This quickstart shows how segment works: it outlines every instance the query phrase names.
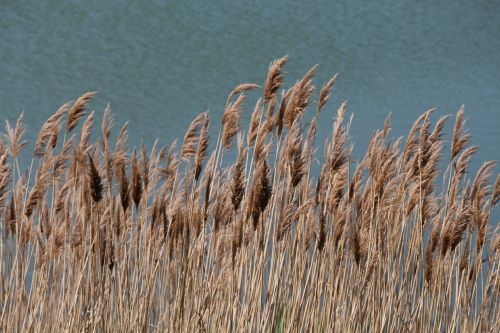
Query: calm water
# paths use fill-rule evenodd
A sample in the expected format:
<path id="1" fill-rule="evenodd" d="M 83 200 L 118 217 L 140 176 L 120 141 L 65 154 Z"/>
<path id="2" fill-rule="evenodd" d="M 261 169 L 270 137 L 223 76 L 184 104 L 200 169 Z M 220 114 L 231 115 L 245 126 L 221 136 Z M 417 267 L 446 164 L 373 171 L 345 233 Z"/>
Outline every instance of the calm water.
<path id="1" fill-rule="evenodd" d="M 130 119 L 129 135 L 131 143 L 138 144 L 142 137 L 149 146 L 157 137 L 163 145 L 182 135 L 195 114 L 210 109 L 214 122 L 218 122 L 227 93 L 240 82 L 264 83 L 269 61 L 285 54 L 291 55 L 286 74 L 288 86 L 316 63 L 320 64 L 316 81 L 318 87 L 333 74 L 339 71 L 340 77 L 320 128 L 321 142 L 329 132 L 332 115 L 341 101 L 348 99 L 348 110 L 355 114 L 351 133 L 358 157 L 364 150 L 372 130 L 381 126 L 388 112 L 393 111 L 394 137 L 404 134 L 416 117 L 430 107 L 437 107 L 439 116 L 455 112 L 465 103 L 469 130 L 473 135 L 473 143 L 481 146 L 474 168 L 483 160 L 500 158 L 500 3 L 496 1 L 457 1 L 439 4 L 434 1 L 377 1 L 358 6 L 349 1 L 321 1 L 289 3 L 264 1 L 178 2 L 146 1 L 138 5 L 126 5 L 124 1 L 39 1 L 29 2 L 2 0 L 0 6 L 0 118 L 14 120 L 24 109 L 29 134 L 33 137 L 44 120 L 62 104 L 90 90 L 99 90 L 98 99 L 91 105 L 100 115 L 107 102 L 111 103 L 118 124 Z"/>

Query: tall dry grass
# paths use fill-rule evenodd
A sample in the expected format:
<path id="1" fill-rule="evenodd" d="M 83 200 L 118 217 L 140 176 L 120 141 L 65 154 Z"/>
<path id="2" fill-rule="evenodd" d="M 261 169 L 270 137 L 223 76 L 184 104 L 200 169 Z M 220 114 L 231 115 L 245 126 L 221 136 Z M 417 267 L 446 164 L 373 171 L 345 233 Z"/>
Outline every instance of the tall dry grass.
<path id="1" fill-rule="evenodd" d="M 7 122 L 5 139 L 0 144 L 0 303 L 0 330 L 22 332 L 129 332 L 134 331 L 209 332 L 499 332 L 500 238 L 488 223 L 491 210 L 500 200 L 500 177 L 493 181 L 494 162 L 485 162 L 475 175 L 468 172 L 468 165 L 477 148 L 470 145 L 462 108 L 456 115 L 450 145 L 451 161 L 445 170 L 439 167 L 446 146 L 443 131 L 448 117 L 442 117 L 432 126 L 430 109 L 417 119 L 404 139 L 391 140 L 389 117 L 382 128 L 374 132 L 365 156 L 359 163 L 353 163 L 346 102 L 341 104 L 333 121 L 331 135 L 323 145 L 315 142 L 318 120 L 336 82 L 336 75 L 321 88 L 312 119 L 307 125 L 302 116 L 313 106 L 315 66 L 290 88 L 281 91 L 286 56 L 271 63 L 261 98 L 254 107 L 248 131 L 241 127 L 240 116 L 246 106 L 245 94 L 260 87 L 254 84 L 241 84 L 228 95 L 213 151 L 209 143 L 210 115 L 204 112 L 192 121 L 182 143 L 148 149 L 143 145 L 133 148 L 127 143 L 127 123 L 113 140 L 113 118 L 109 106 L 104 112 L 99 140 L 89 141 L 97 114 L 86 109 L 96 93 L 88 93 L 62 107 L 41 127 L 29 171 L 21 172 L 18 158 L 26 146 L 22 114 L 14 127 Z M 228 164 L 228 150 L 235 151 L 236 161 Z M 319 173 L 313 169 L 320 155 Z"/>

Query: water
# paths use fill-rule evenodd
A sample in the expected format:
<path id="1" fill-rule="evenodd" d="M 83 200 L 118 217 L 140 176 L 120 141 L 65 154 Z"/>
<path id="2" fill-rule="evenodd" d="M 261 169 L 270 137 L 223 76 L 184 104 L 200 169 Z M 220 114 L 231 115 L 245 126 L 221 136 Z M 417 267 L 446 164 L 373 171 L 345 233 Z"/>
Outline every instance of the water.
<path id="1" fill-rule="evenodd" d="M 43 121 L 62 104 L 92 90 L 99 91 L 98 99 L 90 105 L 101 115 L 108 101 L 115 113 L 117 125 L 130 120 L 129 135 L 131 144 L 139 144 L 142 137 L 149 146 L 157 137 L 162 145 L 181 137 L 195 115 L 209 108 L 214 122 L 218 124 L 227 93 L 241 82 L 263 83 L 270 61 L 285 54 L 291 55 L 286 69 L 287 87 L 299 78 L 314 64 L 320 64 L 315 82 L 318 87 L 337 71 L 340 75 L 333 96 L 324 113 L 319 131 L 320 143 L 330 132 L 332 115 L 342 100 L 348 100 L 348 111 L 355 114 L 351 132 L 357 157 L 363 153 L 372 130 L 382 127 L 387 112 L 393 111 L 394 137 L 405 134 L 416 117 L 430 107 L 438 107 L 437 115 L 454 113 L 465 103 L 467 126 L 480 150 L 473 165 L 474 171 L 484 159 L 500 160 L 500 26 L 498 1 L 455 1 L 451 3 L 428 1 L 380 1 L 356 5 L 349 1 L 280 2 L 254 1 L 201 2 L 197 1 L 146 1 L 139 4 L 125 1 L 44 1 L 30 2 L 4 0 L 0 4 L 0 118 L 14 120 L 24 110 L 29 136 L 32 141 Z M 249 95 L 253 102 L 258 93 Z M 451 124 L 445 130 L 450 135 Z"/>

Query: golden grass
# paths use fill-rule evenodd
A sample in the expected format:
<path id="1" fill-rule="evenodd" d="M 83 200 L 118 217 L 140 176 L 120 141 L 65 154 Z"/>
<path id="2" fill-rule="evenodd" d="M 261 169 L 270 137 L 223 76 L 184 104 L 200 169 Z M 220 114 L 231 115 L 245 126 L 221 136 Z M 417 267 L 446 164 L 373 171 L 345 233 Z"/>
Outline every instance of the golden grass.
<path id="1" fill-rule="evenodd" d="M 468 164 L 477 148 L 469 146 L 469 137 L 464 128 L 464 109 L 457 112 L 450 148 L 451 161 L 444 171 L 439 169 L 445 145 L 443 130 L 447 117 L 442 117 L 432 127 L 430 109 L 415 121 L 406 139 L 390 140 L 390 118 L 373 135 L 364 159 L 353 165 L 346 103 L 341 103 L 334 121 L 330 138 L 319 148 L 324 150 L 317 178 L 312 168 L 317 161 L 315 143 L 317 123 L 337 78 L 337 74 L 321 88 L 315 114 L 308 125 L 301 119 L 313 100 L 315 65 L 291 88 L 280 93 L 286 56 L 272 63 L 260 98 L 254 108 L 245 141 L 240 119 L 247 91 L 260 88 L 255 84 L 241 84 L 227 98 L 216 145 L 211 152 L 209 142 L 209 113 L 202 113 L 193 120 L 178 151 L 176 143 L 147 152 L 144 146 L 128 149 L 126 123 L 119 132 L 114 149 L 110 144 L 113 120 L 109 106 L 104 112 L 101 138 L 90 142 L 95 113 L 87 114 L 87 105 L 96 95 L 88 92 L 72 103 L 65 104 L 42 126 L 28 173 L 20 172 L 18 157 L 26 146 L 22 114 L 14 128 L 8 123 L 0 148 L 0 330 L 21 332 L 132 332 L 166 331 L 177 332 L 492 332 L 500 330 L 499 293 L 500 238 L 497 231 L 488 230 L 490 212 L 500 199 L 499 177 L 491 184 L 494 162 L 485 162 L 474 177 L 468 178 Z M 231 148 L 238 153 L 233 165 L 222 155 Z M 81 134 L 70 136 L 82 120 Z"/>

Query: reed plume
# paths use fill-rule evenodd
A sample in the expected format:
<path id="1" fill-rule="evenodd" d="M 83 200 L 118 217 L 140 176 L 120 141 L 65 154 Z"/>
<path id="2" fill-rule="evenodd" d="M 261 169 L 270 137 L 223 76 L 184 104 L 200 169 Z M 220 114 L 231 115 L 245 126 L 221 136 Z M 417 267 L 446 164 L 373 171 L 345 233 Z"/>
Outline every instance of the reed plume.
<path id="1" fill-rule="evenodd" d="M 240 128 L 240 114 L 243 102 L 246 98 L 245 94 L 240 94 L 237 99 L 233 103 L 229 103 L 226 108 L 223 115 L 222 120 L 222 144 L 225 149 L 229 149 L 231 145 L 231 141 L 233 137 L 237 134 Z"/>
<path id="2" fill-rule="evenodd" d="M 27 144 L 27 141 L 23 137 L 25 136 L 24 117 L 24 113 L 21 113 L 16 123 L 15 128 L 12 128 L 9 122 L 7 120 L 5 127 L 7 133 L 8 134 L 4 136 L 9 140 L 8 150 L 11 156 L 16 159 L 19 154 Z"/>
<path id="3" fill-rule="evenodd" d="M 238 156 L 237 161 L 233 169 L 233 172 L 231 184 L 231 195 L 232 193 L 231 199 L 235 212 L 238 211 L 245 192 L 245 180 L 243 167 L 244 157 L 243 145 L 243 141 L 240 136 L 238 139 Z"/>
<path id="4" fill-rule="evenodd" d="M 2 206 L 7 197 L 8 193 L 8 186 L 10 178 L 10 169 L 8 165 L 7 158 L 7 152 L 4 152 L 0 157 L 0 206 Z"/>
<path id="5" fill-rule="evenodd" d="M 464 133 L 464 128 L 465 122 L 463 118 L 464 116 L 464 107 L 463 105 L 457 113 L 453 131 L 451 147 L 451 159 L 454 160 L 462 150 L 466 147 L 469 142 L 470 138 L 469 134 Z"/>
<path id="6" fill-rule="evenodd" d="M 252 113 L 252 114 L 249 127 L 247 139 L 247 144 L 249 147 L 253 145 L 257 137 L 259 130 L 259 118 L 262 114 L 261 99 L 259 98 Z"/>
<path id="7" fill-rule="evenodd" d="M 44 155 L 46 147 L 51 147 L 49 148 L 54 149 L 56 145 L 59 132 L 61 128 L 60 121 L 64 115 L 68 111 L 70 107 L 70 103 L 66 103 L 59 108 L 52 116 L 48 118 L 46 122 L 43 124 L 38 136 L 35 146 L 34 155 L 36 157 L 41 157 Z"/>
<path id="8" fill-rule="evenodd" d="M 270 64 L 267 76 L 264 87 L 264 104 L 269 103 L 276 95 L 277 91 L 281 85 L 283 80 L 283 75 L 282 73 L 284 65 L 288 62 L 288 55 L 284 56 L 275 60 Z"/>
<path id="9" fill-rule="evenodd" d="M 254 179 L 255 180 L 252 189 L 252 208 L 253 226 L 255 231 L 260 217 L 267 207 L 272 194 L 272 186 L 270 181 L 268 177 L 269 170 L 266 159 L 262 159 L 259 163 L 255 172 Z"/>
<path id="10" fill-rule="evenodd" d="M 291 94 L 290 99 L 287 104 L 284 115 L 285 124 L 289 129 L 295 121 L 303 116 L 305 110 L 309 104 L 313 92 L 315 87 L 312 83 L 312 79 L 314 76 L 318 65 L 315 65 L 305 74 L 303 78 L 296 83 Z"/>
<path id="11" fill-rule="evenodd" d="M 197 181 L 201 175 L 202 167 L 203 160 L 205 159 L 207 152 L 209 141 L 209 131 L 210 118 L 208 113 L 206 113 L 202 128 L 200 134 L 196 155 L 195 160 L 195 164 L 194 168 L 195 172 L 195 180 Z"/>
<path id="12" fill-rule="evenodd" d="M 252 83 L 244 83 L 237 86 L 237 87 L 232 90 L 228 96 L 226 104 L 226 106 L 233 96 L 238 95 L 244 92 L 248 91 L 253 90 L 259 87 L 259 85 Z"/>
<path id="13" fill-rule="evenodd" d="M 181 159 L 188 159 L 196 154 L 196 145 L 198 141 L 198 137 L 200 129 L 201 129 L 202 125 L 206 119 L 206 113 L 201 113 L 193 120 L 189 128 L 184 137 L 184 141 L 182 146 L 181 155 Z"/>
<path id="14" fill-rule="evenodd" d="M 137 209 L 139 204 L 141 200 L 143 188 L 142 189 L 142 184 L 141 175 L 139 171 L 137 156 L 137 153 L 135 149 L 132 156 L 131 167 L 131 188 L 132 198 Z"/>
<path id="15" fill-rule="evenodd" d="M 120 197 L 122 207 L 124 212 L 126 212 L 129 206 L 130 198 L 130 193 L 129 182 L 127 177 L 126 170 L 125 158 L 120 158 L 115 162 L 116 168 L 116 176 L 118 181 Z"/>
<path id="16" fill-rule="evenodd" d="M 89 153 L 88 156 L 88 171 L 87 178 L 88 176 L 89 187 L 93 201 L 97 203 L 101 201 L 103 196 L 102 193 L 103 188 L 101 176 L 100 176 L 93 159 Z"/>
<path id="17" fill-rule="evenodd" d="M 301 141 L 302 139 L 297 126 L 294 126 L 290 132 L 288 137 L 291 139 L 287 145 L 290 147 L 285 147 L 285 150 L 288 150 L 288 158 L 290 170 L 291 180 L 292 187 L 296 187 L 300 182 L 302 178 L 305 173 L 305 161 L 302 150 L 302 145 Z"/>
<path id="18" fill-rule="evenodd" d="M 87 118 L 82 127 L 80 139 L 80 149 L 84 154 L 87 150 L 88 146 L 88 141 L 91 134 L 92 126 L 94 121 L 94 117 L 95 111 L 92 111 Z"/>
<path id="19" fill-rule="evenodd" d="M 319 114 L 320 112 L 326 104 L 330 97 L 330 93 L 337 79 L 338 73 L 337 73 L 328 81 L 324 84 L 320 92 L 319 99 L 317 106 L 317 113 Z"/>
<path id="20" fill-rule="evenodd" d="M 87 104 L 94 98 L 97 93 L 95 92 L 88 92 L 78 98 L 69 110 L 67 118 L 67 131 L 70 132 L 78 125 L 79 121 L 85 116 Z"/>

